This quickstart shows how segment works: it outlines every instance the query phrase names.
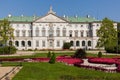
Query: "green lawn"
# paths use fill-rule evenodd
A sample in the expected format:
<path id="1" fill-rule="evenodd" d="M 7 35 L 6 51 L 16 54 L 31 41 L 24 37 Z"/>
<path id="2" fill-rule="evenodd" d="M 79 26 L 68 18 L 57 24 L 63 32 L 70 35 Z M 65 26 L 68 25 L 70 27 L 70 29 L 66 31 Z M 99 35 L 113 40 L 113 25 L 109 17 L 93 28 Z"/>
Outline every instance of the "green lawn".
<path id="1" fill-rule="evenodd" d="M 29 63 L 25 62 L 23 63 L 23 67 L 20 71 L 13 79 L 14 80 L 119 80 L 120 78 L 120 73 L 107 73 L 100 71 L 91 70 L 82 68 L 75 67 L 73 66 L 69 66 L 62 63 L 58 63 L 52 64 L 40 62 L 41 63 Z M 5 66 L 9 65 L 17 65 L 20 63 L 11 63 L 13 62 L 9 63 L 6 62 L 2 64 Z"/>

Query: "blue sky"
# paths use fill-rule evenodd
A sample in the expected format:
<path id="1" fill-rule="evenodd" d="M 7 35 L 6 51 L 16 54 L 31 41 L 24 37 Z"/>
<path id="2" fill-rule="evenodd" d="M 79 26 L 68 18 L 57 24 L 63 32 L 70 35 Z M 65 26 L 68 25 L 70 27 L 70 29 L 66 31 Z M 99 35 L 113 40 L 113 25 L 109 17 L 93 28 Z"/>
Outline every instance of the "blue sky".
<path id="1" fill-rule="evenodd" d="M 70 16 L 75 16 L 77 14 L 79 16 L 86 16 L 88 14 L 92 16 L 101 20 L 102 19 L 105 17 L 107 17 L 115 21 L 120 21 L 120 0 L 0 0 L 0 18 L 6 17 L 8 14 L 12 14 L 12 16 L 19 16 L 23 14 L 23 15 L 28 16 L 34 16 L 32 15 L 42 16 L 46 14 L 48 12 L 50 5 L 53 6 L 53 10 L 58 14 L 56 15 L 63 16 L 65 13 L 65 15 Z"/>

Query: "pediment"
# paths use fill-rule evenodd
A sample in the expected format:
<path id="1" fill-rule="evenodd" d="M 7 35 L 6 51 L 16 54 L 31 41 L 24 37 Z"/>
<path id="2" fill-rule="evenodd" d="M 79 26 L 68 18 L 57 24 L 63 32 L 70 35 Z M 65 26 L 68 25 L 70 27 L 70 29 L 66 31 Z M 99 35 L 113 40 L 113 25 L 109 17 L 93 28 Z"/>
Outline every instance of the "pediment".
<path id="1" fill-rule="evenodd" d="M 34 21 L 37 22 L 67 22 L 67 20 L 65 20 L 59 17 L 54 14 L 47 14 L 47 15 L 36 20 Z"/>

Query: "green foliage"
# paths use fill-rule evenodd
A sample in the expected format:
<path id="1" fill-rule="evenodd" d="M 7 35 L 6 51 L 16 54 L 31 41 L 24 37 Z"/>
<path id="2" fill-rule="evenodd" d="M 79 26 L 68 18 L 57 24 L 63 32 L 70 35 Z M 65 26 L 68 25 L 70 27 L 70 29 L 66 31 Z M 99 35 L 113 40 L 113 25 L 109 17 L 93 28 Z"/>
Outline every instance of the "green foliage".
<path id="1" fill-rule="evenodd" d="M 97 33 L 97 34 L 99 38 L 97 43 L 97 47 L 101 48 L 99 47 L 105 47 L 105 49 L 111 48 L 110 49 L 112 48 L 113 50 L 115 46 L 116 48 L 117 42 L 117 30 L 114 28 L 113 21 L 109 20 L 108 18 L 104 18 L 102 22 L 101 26 Z M 107 51 L 107 50 L 106 49 L 106 51 Z"/>
<path id="2" fill-rule="evenodd" d="M 49 63 L 54 64 L 56 61 L 56 56 L 54 52 L 53 52 L 51 57 Z"/>
<path id="3" fill-rule="evenodd" d="M 98 53 L 98 57 L 101 58 L 102 56 L 102 52 L 99 51 Z"/>
<path id="4" fill-rule="evenodd" d="M 51 52 L 49 51 L 47 55 L 47 58 L 51 58 Z"/>
<path id="5" fill-rule="evenodd" d="M 86 49 L 77 49 L 74 55 L 74 57 L 79 58 L 86 58 L 87 54 L 85 50 Z"/>
<path id="6" fill-rule="evenodd" d="M 14 38 L 14 33 L 13 35 L 14 29 L 10 26 L 10 22 L 6 19 L 5 19 L 1 21 L 0 24 L 0 40 L 2 43 L 3 44 L 6 46 L 7 44 L 8 39 L 9 40 L 13 40 Z M 10 44 L 12 44 L 11 42 Z"/>
<path id="7" fill-rule="evenodd" d="M 67 42 L 63 44 L 63 49 L 70 49 L 71 45 L 69 42 Z"/>
<path id="8" fill-rule="evenodd" d="M 16 53 L 17 49 L 13 46 L 3 46 L 5 47 L 0 47 L 0 54 L 12 54 Z"/>

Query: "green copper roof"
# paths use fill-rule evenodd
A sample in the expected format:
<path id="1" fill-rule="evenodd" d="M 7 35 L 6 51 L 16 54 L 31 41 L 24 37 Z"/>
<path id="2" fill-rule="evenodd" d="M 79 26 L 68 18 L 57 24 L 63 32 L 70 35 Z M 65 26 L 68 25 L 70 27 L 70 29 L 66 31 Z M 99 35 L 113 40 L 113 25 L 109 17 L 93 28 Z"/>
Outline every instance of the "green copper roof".
<path id="1" fill-rule="evenodd" d="M 96 18 L 88 17 L 76 17 L 78 18 L 74 17 L 68 17 L 68 21 L 73 22 L 88 22 L 99 21 L 95 19 Z"/>
<path id="2" fill-rule="evenodd" d="M 40 17 L 28 16 L 10 16 L 12 17 L 8 17 L 6 18 L 10 21 L 21 22 L 30 22 L 34 21 L 34 20 L 39 18 Z"/>
<path id="3" fill-rule="evenodd" d="M 41 17 L 28 16 L 10 16 L 12 17 L 8 17 L 6 18 L 10 21 L 12 21 L 15 22 L 13 21 L 18 22 L 32 22 L 37 19 Z M 67 18 L 67 17 L 63 19 L 66 19 L 67 21 L 74 22 L 90 22 L 99 21 L 95 19 L 96 18 L 88 17 L 76 17 L 78 18 L 74 17 L 69 17 Z M 4 20 L 2 19 L 0 19 L 0 20 Z"/>

